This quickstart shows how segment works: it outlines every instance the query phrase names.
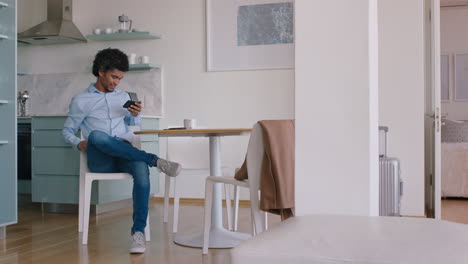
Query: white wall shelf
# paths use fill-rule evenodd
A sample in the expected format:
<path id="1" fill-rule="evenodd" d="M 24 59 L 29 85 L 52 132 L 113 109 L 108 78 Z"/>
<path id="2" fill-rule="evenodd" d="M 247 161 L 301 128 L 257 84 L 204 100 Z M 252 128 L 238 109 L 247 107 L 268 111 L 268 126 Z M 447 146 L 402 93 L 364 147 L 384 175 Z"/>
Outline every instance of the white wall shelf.
<path id="1" fill-rule="evenodd" d="M 130 64 L 129 66 L 129 70 L 132 71 L 147 70 L 156 69 L 160 69 L 161 67 L 160 65 L 154 64 Z"/>
<path id="2" fill-rule="evenodd" d="M 0 145 L 7 144 L 8 144 L 8 141 L 2 140 L 0 140 Z"/>
<path id="3" fill-rule="evenodd" d="M 7 3 L 3 2 L 0 1 L 0 8 L 8 7 L 9 5 Z"/>
<path id="4" fill-rule="evenodd" d="M 0 34 L 0 39 L 8 39 L 8 36 L 6 35 Z"/>
<path id="5" fill-rule="evenodd" d="M 0 104 L 7 104 L 8 102 L 8 100 L 0 100 Z"/>
<path id="6" fill-rule="evenodd" d="M 152 34 L 149 32 L 130 32 L 126 33 L 122 33 L 102 34 L 95 34 L 87 35 L 86 38 L 96 41 L 112 41 L 131 40 L 135 40 L 156 39 L 160 39 L 162 35 L 156 34 Z"/>
<path id="7" fill-rule="evenodd" d="M 130 64 L 129 67 L 129 71 L 141 71 L 145 70 L 160 69 L 161 67 L 161 65 L 157 64 Z M 92 70 L 92 67 L 87 67 L 87 70 Z"/>

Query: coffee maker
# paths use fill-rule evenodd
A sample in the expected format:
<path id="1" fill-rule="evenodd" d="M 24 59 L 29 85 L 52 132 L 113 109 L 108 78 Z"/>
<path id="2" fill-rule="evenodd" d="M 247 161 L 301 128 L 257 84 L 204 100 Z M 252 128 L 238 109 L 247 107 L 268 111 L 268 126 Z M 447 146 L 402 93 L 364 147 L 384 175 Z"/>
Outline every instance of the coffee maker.
<path id="1" fill-rule="evenodd" d="M 119 31 L 119 33 L 124 33 L 131 32 L 132 24 L 132 20 L 129 19 L 127 15 L 122 14 L 122 15 L 118 17 L 118 20 L 120 24 Z"/>
<path id="2" fill-rule="evenodd" d="M 19 116 L 24 117 L 28 115 L 28 110 L 26 104 L 29 98 L 29 94 L 28 91 L 20 91 L 19 90 L 17 99 L 19 108 L 18 110 L 19 114 Z"/>

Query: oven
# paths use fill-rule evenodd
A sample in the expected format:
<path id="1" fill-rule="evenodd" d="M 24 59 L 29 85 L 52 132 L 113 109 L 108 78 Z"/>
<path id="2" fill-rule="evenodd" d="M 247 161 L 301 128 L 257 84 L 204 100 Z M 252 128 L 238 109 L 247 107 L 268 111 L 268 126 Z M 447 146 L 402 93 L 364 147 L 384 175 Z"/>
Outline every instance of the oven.
<path id="1" fill-rule="evenodd" d="M 17 159 L 18 163 L 17 166 L 18 180 L 31 180 L 31 176 L 32 172 L 31 167 L 31 123 L 18 123 L 17 126 Z"/>

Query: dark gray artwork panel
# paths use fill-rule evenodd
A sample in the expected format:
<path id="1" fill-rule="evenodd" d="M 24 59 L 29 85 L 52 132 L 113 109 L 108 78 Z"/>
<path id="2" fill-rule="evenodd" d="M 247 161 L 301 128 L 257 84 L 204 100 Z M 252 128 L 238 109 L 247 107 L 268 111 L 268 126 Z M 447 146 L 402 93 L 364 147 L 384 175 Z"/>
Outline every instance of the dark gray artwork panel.
<path id="1" fill-rule="evenodd" d="M 277 3 L 239 6 L 237 18 L 237 30 L 238 46 L 266 45 L 279 44 L 284 44 L 293 43 L 294 39 L 293 32 L 293 3 Z"/>

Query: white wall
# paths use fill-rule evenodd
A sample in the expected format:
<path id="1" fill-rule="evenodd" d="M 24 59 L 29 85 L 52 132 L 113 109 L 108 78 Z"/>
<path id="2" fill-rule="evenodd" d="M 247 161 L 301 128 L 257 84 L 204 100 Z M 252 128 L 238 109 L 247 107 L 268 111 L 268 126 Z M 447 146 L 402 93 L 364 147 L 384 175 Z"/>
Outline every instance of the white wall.
<path id="1" fill-rule="evenodd" d="M 312 0 L 296 0 L 295 12 L 296 26 L 296 102 L 295 106 L 296 124 L 296 211 L 297 215 L 312 214 L 333 214 L 376 215 L 377 196 L 370 196 L 378 185 L 378 172 L 376 168 L 378 152 L 376 139 L 378 122 L 375 113 L 378 113 L 377 94 L 376 47 L 372 46 L 377 44 L 377 36 L 374 28 L 369 25 L 369 9 L 372 18 L 376 19 L 376 1 L 370 0 L 330 0 L 324 1 Z M 377 22 L 371 20 L 371 25 Z"/>
<path id="2" fill-rule="evenodd" d="M 459 53 L 468 54 L 468 33 L 465 26 L 468 24 L 468 8 L 464 7 L 465 8 L 442 8 L 440 17 L 441 23 L 441 54 L 452 54 Z M 450 87 L 451 91 L 450 91 L 452 100 L 449 102 L 442 102 L 442 114 L 448 114 L 449 118 L 461 120 L 468 120 L 468 102 L 453 101 L 454 87 L 453 77 L 454 65 L 452 60 L 452 71 Z"/>
<path id="3" fill-rule="evenodd" d="M 183 118 L 196 118 L 200 125 L 211 127 L 250 127 L 259 119 L 290 119 L 294 117 L 294 79 L 293 70 L 268 70 L 225 72 L 205 72 L 206 37 L 205 30 L 205 0 L 144 0 L 134 1 L 112 0 L 75 0 L 73 4 L 74 12 L 74 22 L 85 35 L 91 33 L 93 28 L 118 27 L 117 17 L 123 13 L 133 19 L 134 28 L 145 29 L 162 35 L 162 39 L 119 42 L 90 42 L 82 44 L 24 47 L 18 49 L 18 62 L 20 70 L 32 73 L 83 72 L 91 63 L 94 55 L 99 50 L 110 46 L 121 49 L 126 52 L 149 56 L 152 63 L 163 64 L 163 87 L 165 95 L 165 116 L 161 121 L 162 128 L 172 125 L 182 125 Z M 222 140 L 222 162 L 226 165 L 232 167 L 240 166 L 244 158 L 248 137 L 227 137 Z M 43 19 L 45 12 L 38 6 L 32 9 L 29 0 L 18 0 L 19 33 Z M 193 184 L 184 184 L 180 181 L 181 194 L 190 193 L 189 197 L 202 197 L 204 174 L 192 178 Z M 41 8 L 45 8 L 45 0 Z"/>
<path id="4" fill-rule="evenodd" d="M 401 164 L 402 176 L 404 183 L 404 195 L 402 201 L 401 214 L 420 216 L 424 215 L 424 84 L 424 36 L 423 1 L 391 0 L 379 0 L 379 55 L 380 74 L 379 78 L 380 84 L 379 96 L 380 100 L 380 124 L 390 127 L 388 155 L 400 158 Z"/>

